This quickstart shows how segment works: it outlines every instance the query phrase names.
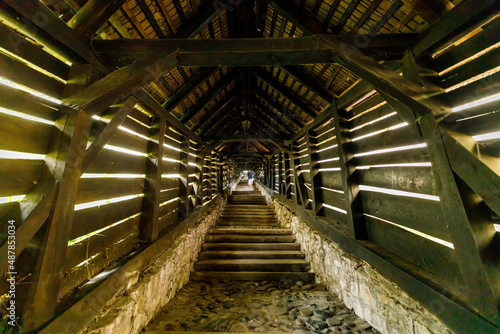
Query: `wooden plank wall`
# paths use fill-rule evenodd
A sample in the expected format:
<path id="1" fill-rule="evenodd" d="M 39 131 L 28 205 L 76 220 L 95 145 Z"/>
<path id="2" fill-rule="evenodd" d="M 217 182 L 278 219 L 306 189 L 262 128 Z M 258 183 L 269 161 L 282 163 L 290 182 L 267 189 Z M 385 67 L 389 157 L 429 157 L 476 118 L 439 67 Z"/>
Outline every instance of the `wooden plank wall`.
<path id="1" fill-rule="evenodd" d="M 58 297 L 62 299 L 83 283 L 100 273 L 108 266 L 147 242 L 141 238 L 142 214 L 145 207 L 146 189 L 158 187 L 160 197 L 152 203 L 158 207 L 156 232 L 161 235 L 179 220 L 179 198 L 182 155 L 186 156 L 188 213 L 208 202 L 233 181 L 235 165 L 223 163 L 221 156 L 214 152 L 205 157 L 200 157 L 204 146 L 189 139 L 185 151 L 181 151 L 181 144 L 184 138 L 180 130 L 165 122 L 159 115 L 136 104 L 131 110 L 103 148 L 89 164 L 80 179 L 77 191 L 74 213 Z M 60 101 L 82 85 L 80 78 L 70 78 L 71 65 L 63 59 L 58 58 L 47 52 L 43 47 L 0 24 L 0 32 L 7 37 L 0 40 L 0 70 L 0 192 L 0 246 L 6 242 L 7 222 L 13 218 L 18 229 L 41 200 L 43 192 L 52 178 L 52 162 L 51 141 L 62 131 L 58 120 L 63 118 L 64 108 Z M 114 117 L 123 112 L 120 104 L 105 109 L 93 116 L 87 148 L 95 141 Z M 43 238 L 43 228 L 17 257 L 24 263 L 35 263 Z M 161 152 L 161 181 L 156 185 L 148 180 L 148 161 L 153 158 L 154 152 Z M 19 266 L 18 279 L 25 279 L 28 284 L 35 266 Z M 164 127 L 164 138 L 158 138 L 158 129 L 161 123 Z M 2 294 L 8 286 L 2 284 L 0 287 Z M 51 203 L 44 203 L 49 209 Z"/>

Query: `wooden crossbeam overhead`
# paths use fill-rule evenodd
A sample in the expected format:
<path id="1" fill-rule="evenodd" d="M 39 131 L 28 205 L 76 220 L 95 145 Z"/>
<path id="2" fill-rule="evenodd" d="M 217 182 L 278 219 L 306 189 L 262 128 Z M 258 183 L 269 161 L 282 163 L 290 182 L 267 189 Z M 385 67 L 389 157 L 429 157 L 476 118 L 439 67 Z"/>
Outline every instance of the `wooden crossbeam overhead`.
<path id="1" fill-rule="evenodd" d="M 98 61 L 88 45 L 82 40 L 78 34 L 62 21 L 40 1 L 34 0 L 19 1 L 15 0 L 5 0 L 4 3 L 22 15 L 38 28 L 44 31 L 55 38 L 59 42 L 67 49 L 74 53 L 79 58 L 94 66 L 103 73 L 107 74 L 110 71 Z M 41 21 L 40 17 L 46 18 Z"/>
<path id="2" fill-rule="evenodd" d="M 285 136 L 281 135 L 280 136 L 276 136 L 273 138 L 269 138 L 261 136 L 245 135 L 235 135 L 233 136 L 207 136 L 203 137 L 206 141 L 213 140 L 220 140 L 224 142 L 243 142 L 262 141 L 266 141 L 268 142 L 274 140 L 285 140 L 289 139 L 289 136 Z"/>
<path id="3" fill-rule="evenodd" d="M 242 67 L 265 65 L 281 66 L 285 65 L 321 63 L 331 63 L 331 50 L 319 42 L 323 38 L 358 46 L 361 50 L 369 55 L 377 50 L 383 50 L 384 56 L 382 60 L 400 59 L 415 35 L 402 34 L 385 34 L 374 36 L 359 46 L 359 36 L 341 36 L 323 35 L 295 38 L 248 38 L 226 39 L 186 39 L 146 40 L 142 39 L 132 40 L 125 39 L 109 40 L 93 40 L 92 45 L 98 58 L 108 66 L 125 66 L 142 57 L 166 50 L 179 51 L 179 66 L 192 66 L 207 67 L 220 65 Z M 397 56 L 391 55 L 393 49 Z"/>
<path id="4" fill-rule="evenodd" d="M 125 0 L 114 0 L 110 1 L 104 0 L 89 0 L 70 20 L 67 24 L 72 29 L 85 40 L 90 40 L 92 37 L 99 29 L 125 2 Z"/>
<path id="5" fill-rule="evenodd" d="M 294 130 L 287 124 L 281 119 L 276 116 L 269 108 L 258 102 L 254 102 L 257 107 L 273 121 L 280 125 L 286 132 L 290 133 L 294 133 Z"/>
<path id="6" fill-rule="evenodd" d="M 209 119 L 208 124 L 204 125 L 199 132 L 199 136 L 203 136 L 205 133 L 210 132 L 217 128 L 218 124 L 224 119 L 226 119 L 230 116 L 232 116 L 239 112 L 240 112 L 239 108 L 243 101 L 242 97 L 238 97 L 235 102 L 235 103 L 230 105 L 230 109 L 225 113 L 223 115 L 224 109 L 220 109 Z"/>

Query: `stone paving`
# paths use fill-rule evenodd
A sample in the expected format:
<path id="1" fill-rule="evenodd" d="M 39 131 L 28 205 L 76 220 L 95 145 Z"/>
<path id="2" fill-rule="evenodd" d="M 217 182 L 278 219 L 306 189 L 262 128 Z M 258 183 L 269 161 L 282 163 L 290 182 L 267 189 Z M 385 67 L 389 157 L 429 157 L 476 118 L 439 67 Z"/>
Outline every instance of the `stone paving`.
<path id="1" fill-rule="evenodd" d="M 248 282 L 232 281 L 223 283 L 190 282 L 183 288 L 176 295 L 148 325 L 144 330 L 226 332 L 272 332 L 356 334 L 369 333 L 379 333 L 345 306 L 336 296 L 326 290 L 324 286 L 317 284 L 305 284 L 301 282 Z"/>

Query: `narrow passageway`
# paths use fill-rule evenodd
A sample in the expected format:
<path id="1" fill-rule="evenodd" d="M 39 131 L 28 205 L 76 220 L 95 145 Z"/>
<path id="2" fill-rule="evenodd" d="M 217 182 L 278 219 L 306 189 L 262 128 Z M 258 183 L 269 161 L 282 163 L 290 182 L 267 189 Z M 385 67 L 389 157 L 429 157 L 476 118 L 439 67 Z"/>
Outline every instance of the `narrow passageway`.
<path id="1" fill-rule="evenodd" d="M 145 329 L 147 333 L 163 333 L 179 331 L 204 332 L 241 332 L 350 333 L 376 333 L 369 324 L 354 314 L 334 295 L 321 284 L 314 284 L 314 275 L 291 230 L 282 228 L 278 225 L 273 206 L 267 205 L 264 197 L 257 191 L 248 187 L 245 182 L 240 182 L 226 204 L 216 227 L 209 230 L 195 266 L 195 271 L 191 273 L 191 280 L 153 320 Z"/>

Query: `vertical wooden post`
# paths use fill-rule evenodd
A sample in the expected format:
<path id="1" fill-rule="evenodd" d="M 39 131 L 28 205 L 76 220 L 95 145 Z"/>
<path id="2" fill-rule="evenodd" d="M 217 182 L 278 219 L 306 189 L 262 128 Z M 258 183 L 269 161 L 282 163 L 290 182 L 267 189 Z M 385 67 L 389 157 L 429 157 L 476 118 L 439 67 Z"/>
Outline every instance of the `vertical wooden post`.
<path id="1" fill-rule="evenodd" d="M 179 219 L 183 220 L 187 217 L 189 213 L 188 192 L 188 169 L 189 147 L 189 140 L 187 137 L 183 136 L 180 147 L 181 148 L 179 160 L 180 160 L 179 167 L 179 204 L 178 208 L 179 214 Z"/>
<path id="2" fill-rule="evenodd" d="M 488 276 L 485 270 L 486 263 L 482 259 L 479 246 L 482 242 L 484 235 L 475 233 L 468 216 L 452 170 L 449 162 L 444 144 L 433 114 L 429 113 L 420 119 L 421 132 L 426 141 L 436 184 L 436 189 L 452 240 L 461 272 L 467 288 L 470 303 L 480 312 L 484 314 L 498 315 L 498 309 L 496 305 L 496 299 L 492 287 L 499 283 L 493 278 Z M 489 224 L 486 220 L 475 226 L 479 230 L 479 225 Z M 493 232 L 493 225 L 489 223 L 491 232 Z"/>
<path id="3" fill-rule="evenodd" d="M 290 195 L 291 189 L 291 170 L 290 172 L 291 167 L 290 160 L 291 160 L 290 156 L 292 156 L 288 153 L 284 153 L 284 160 L 285 180 L 285 195 L 287 199 L 291 198 L 291 193 Z"/>
<path id="4" fill-rule="evenodd" d="M 310 169 L 311 182 L 312 194 L 312 209 L 314 215 L 322 215 L 323 206 L 323 202 L 321 186 L 321 176 L 319 170 L 317 149 L 316 144 L 316 140 L 311 137 L 310 133 L 307 133 L 306 137 L 307 147 L 308 152 L 307 159 Z"/>
<path id="5" fill-rule="evenodd" d="M 160 202 L 161 176 L 163 156 L 163 146 L 164 142 L 166 125 L 165 120 L 161 116 L 155 119 L 153 126 L 150 131 L 150 136 L 153 141 L 148 141 L 148 156 L 146 166 L 146 175 L 144 191 L 144 195 L 139 233 L 140 239 L 146 242 L 153 242 L 158 238 L 159 226 L 159 208 Z"/>
<path id="6" fill-rule="evenodd" d="M 336 101 L 333 101 L 330 107 L 334 122 L 336 141 L 338 146 L 339 162 L 341 170 L 342 182 L 348 220 L 350 232 L 352 237 L 359 240 L 367 239 L 367 229 L 365 220 L 363 215 L 363 211 L 361 199 L 359 195 L 359 184 L 357 183 L 355 174 L 356 168 L 351 161 L 353 155 L 343 146 L 348 143 L 347 136 L 343 136 L 342 133 L 348 131 L 343 131 L 339 119 L 336 105 Z"/>
<path id="7" fill-rule="evenodd" d="M 301 163 L 299 157 L 298 159 L 299 154 L 294 152 L 292 156 L 293 166 L 294 179 L 296 194 L 296 200 L 297 204 L 301 204 L 305 210 L 307 208 L 308 200 L 307 190 L 306 189 L 304 184 L 304 180 L 303 176 L 298 174 L 296 166 Z"/>
<path id="8" fill-rule="evenodd" d="M 203 172 L 204 168 L 203 167 L 204 162 L 204 158 L 198 155 L 197 154 L 196 161 L 196 178 L 194 186 L 195 200 L 195 208 L 199 205 L 203 205 L 203 179 L 204 181 Z"/>
<path id="9" fill-rule="evenodd" d="M 284 172 L 283 165 L 283 151 L 279 151 L 278 154 L 278 189 L 277 189 L 280 194 L 283 195 L 284 195 L 284 191 L 283 180 L 284 180 L 283 173 Z"/>
<path id="10" fill-rule="evenodd" d="M 211 151 L 208 155 L 207 164 L 207 172 L 208 176 L 206 180 L 207 180 L 207 195 L 205 196 L 208 196 L 210 201 L 212 198 L 212 154 Z"/>
<path id="11" fill-rule="evenodd" d="M 59 188 L 54 200 L 52 212 L 47 222 L 48 226 L 34 272 L 31 278 L 32 283 L 25 306 L 24 317 L 24 325 L 26 330 L 32 330 L 38 328 L 54 316 L 56 309 L 60 285 L 66 258 L 66 251 L 71 231 L 78 188 L 86 153 L 86 149 L 92 122 L 92 118 L 82 110 L 67 113 L 59 119 L 56 123 L 49 146 L 46 162 L 54 177 L 59 183 Z M 89 84 L 92 77 L 93 68 L 89 65 L 74 65 L 71 70 L 70 77 L 85 78 L 85 84 Z M 78 90 L 83 90 L 83 84 Z"/>

